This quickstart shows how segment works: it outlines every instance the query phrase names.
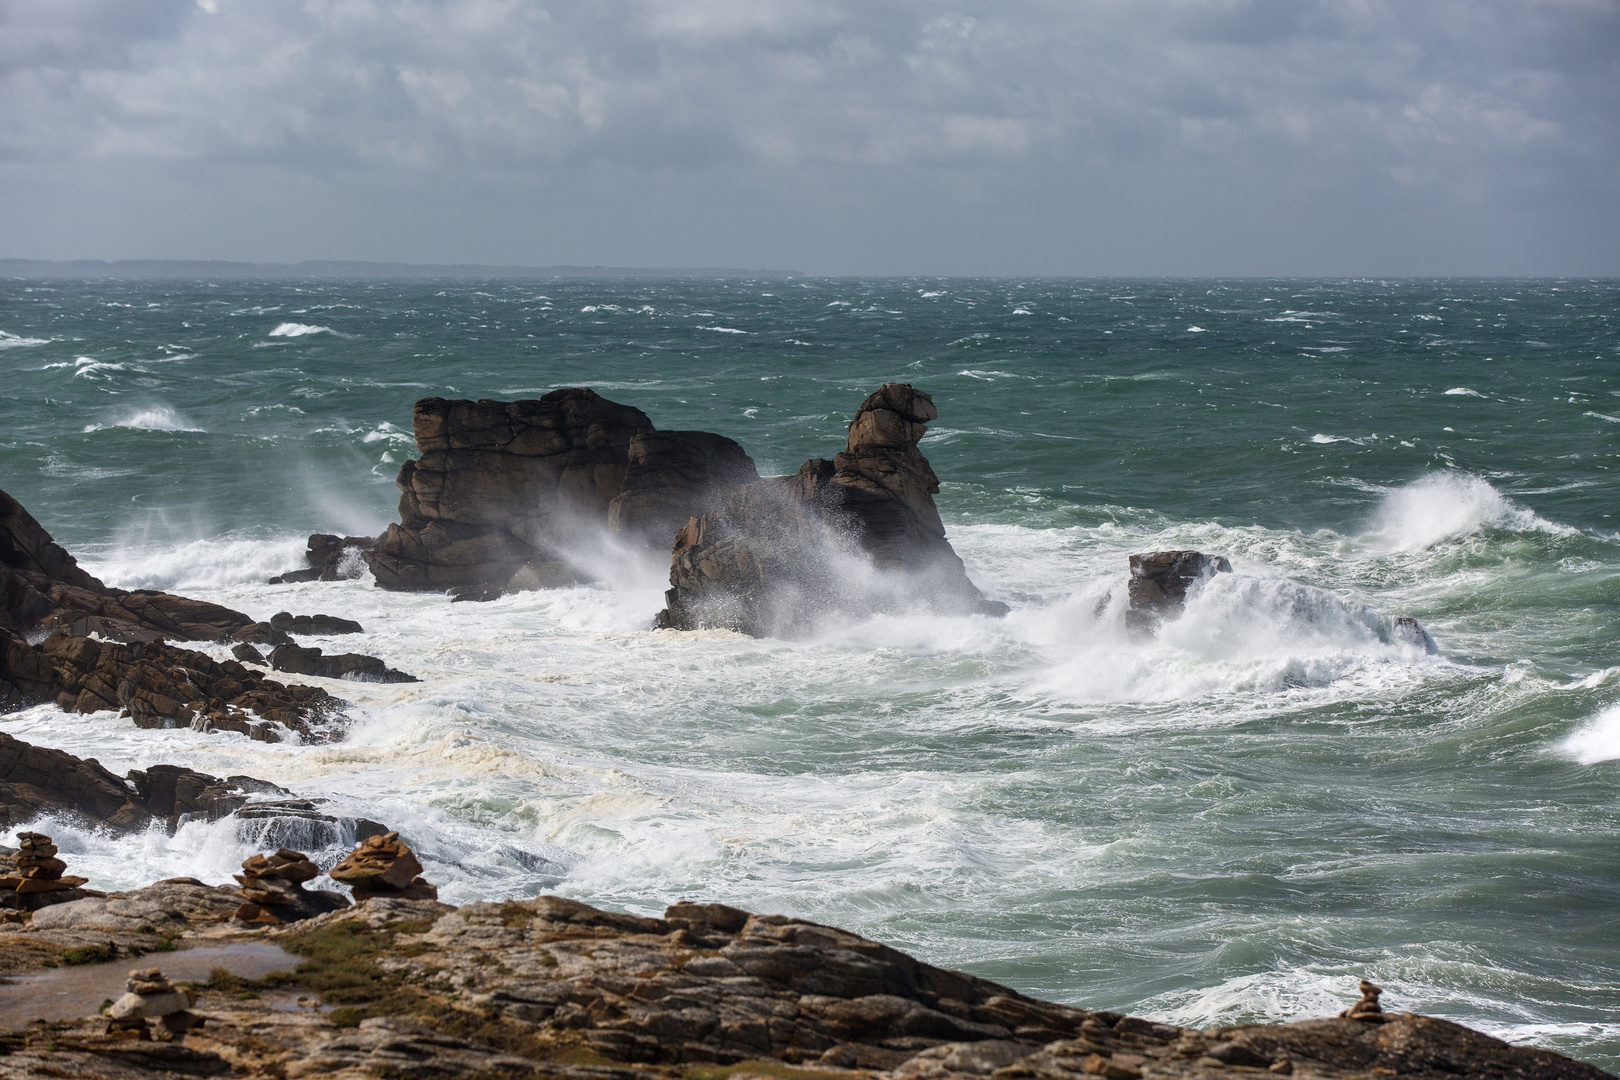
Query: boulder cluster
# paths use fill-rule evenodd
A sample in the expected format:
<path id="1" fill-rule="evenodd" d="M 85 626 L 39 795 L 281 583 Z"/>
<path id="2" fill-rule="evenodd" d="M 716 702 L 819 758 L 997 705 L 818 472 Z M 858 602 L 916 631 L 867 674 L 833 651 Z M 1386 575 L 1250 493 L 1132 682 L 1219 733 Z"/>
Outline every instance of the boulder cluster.
<path id="1" fill-rule="evenodd" d="M 189 1011 L 194 1002 L 189 989 L 173 986 L 158 968 L 131 971 L 126 986 L 128 991 L 105 1009 L 108 1035 L 129 1034 L 139 1039 L 148 1040 L 154 1037 L 167 1041 L 203 1025 L 206 1019 Z"/>
<path id="2" fill-rule="evenodd" d="M 268 855 L 257 854 L 242 862 L 243 873 L 235 876 L 241 887 L 237 893 L 244 901 L 234 914 L 236 920 L 255 925 L 276 925 L 300 920 L 348 906 L 348 901 L 338 894 L 323 890 L 309 891 L 303 885 L 320 875 L 320 868 L 304 854 L 284 847 Z"/>
<path id="3" fill-rule="evenodd" d="M 353 852 L 328 872 L 331 878 L 351 887 L 356 903 L 376 896 L 410 900 L 437 900 L 437 888 L 419 876 L 423 867 L 409 847 L 400 838 L 396 831 L 364 839 Z"/>
<path id="4" fill-rule="evenodd" d="M 19 850 L 11 861 L 11 868 L 0 875 L 0 906 L 32 910 L 45 905 L 81 898 L 87 894 L 80 889 L 89 879 L 64 874 L 68 865 L 58 857 L 58 849 L 49 835 L 26 831 L 18 833 Z"/>

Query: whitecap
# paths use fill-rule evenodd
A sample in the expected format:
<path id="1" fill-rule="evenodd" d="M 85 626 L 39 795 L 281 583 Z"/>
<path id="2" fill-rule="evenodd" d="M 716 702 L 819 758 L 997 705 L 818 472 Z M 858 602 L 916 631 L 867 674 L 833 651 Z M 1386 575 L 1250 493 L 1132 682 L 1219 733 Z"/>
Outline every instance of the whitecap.
<path id="1" fill-rule="evenodd" d="M 298 337 L 322 333 L 330 333 L 334 332 L 329 327 L 291 322 L 285 322 L 278 325 L 268 333 L 269 337 Z"/>
<path id="2" fill-rule="evenodd" d="M 1598 418 L 1613 423 L 1620 423 L 1620 417 L 1617 417 L 1592 411 L 1587 411 L 1582 414 L 1588 417 Z"/>
<path id="3" fill-rule="evenodd" d="M 1488 396 L 1470 388 L 1464 387 L 1456 387 L 1444 391 L 1444 395 L 1449 396 L 1469 396 L 1477 398 L 1485 398 Z"/>
<path id="4" fill-rule="evenodd" d="M 1020 307 L 1015 309 L 1010 313 L 1013 315 L 1021 315 L 1025 316 L 1032 315 L 1033 311 Z"/>
<path id="5" fill-rule="evenodd" d="M 0 330 L 0 348 L 5 348 L 49 344 L 51 339 L 44 339 L 20 336 Z"/>
<path id="6" fill-rule="evenodd" d="M 1620 704 L 1603 710 L 1559 744 L 1559 749 L 1584 765 L 1620 759 Z"/>
<path id="7" fill-rule="evenodd" d="M 1201 333 L 1208 332 L 1206 329 L 1196 325 L 1190 325 L 1185 332 L 1192 333 Z"/>
<path id="8" fill-rule="evenodd" d="M 744 330 L 714 325 L 716 326 L 699 326 L 697 329 L 732 334 L 749 334 L 750 332 Z"/>
<path id="9" fill-rule="evenodd" d="M 1356 440 L 1346 437 L 1316 433 L 1311 440 L 1313 443 L 1325 445 L 1341 442 L 1355 442 Z"/>
<path id="10" fill-rule="evenodd" d="M 200 432 L 204 429 L 192 425 L 172 407 L 165 405 L 156 405 L 136 410 L 104 423 L 86 425 L 82 430 L 87 433 L 116 428 L 142 430 L 176 432 Z"/>

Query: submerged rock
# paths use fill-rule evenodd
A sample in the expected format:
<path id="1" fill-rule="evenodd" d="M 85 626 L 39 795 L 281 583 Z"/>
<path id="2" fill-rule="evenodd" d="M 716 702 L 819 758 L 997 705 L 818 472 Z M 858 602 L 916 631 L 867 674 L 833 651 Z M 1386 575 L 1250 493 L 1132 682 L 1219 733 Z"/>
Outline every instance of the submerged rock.
<path id="1" fill-rule="evenodd" d="M 1174 550 L 1129 556 L 1130 578 L 1128 584 L 1129 607 L 1126 613 L 1126 626 L 1134 636 L 1151 635 L 1165 621 L 1179 618 L 1185 606 L 1188 592 L 1194 585 L 1219 573 L 1230 573 L 1233 567 L 1225 557 L 1208 555 L 1194 550 Z"/>
<path id="2" fill-rule="evenodd" d="M 666 609 L 655 618 L 656 626 L 679 629 L 723 627 L 758 636 L 801 632 L 828 616 L 859 617 L 882 611 L 1005 614 L 1007 605 L 984 599 L 948 542 L 933 497 L 940 483 L 916 445 L 938 414 L 930 396 L 908 385 L 892 383 L 879 388 L 862 403 L 850 425 L 845 450 L 830 461 L 811 458 L 794 476 L 756 481 L 732 492 L 719 509 L 693 518 L 680 530 L 675 543 Z"/>

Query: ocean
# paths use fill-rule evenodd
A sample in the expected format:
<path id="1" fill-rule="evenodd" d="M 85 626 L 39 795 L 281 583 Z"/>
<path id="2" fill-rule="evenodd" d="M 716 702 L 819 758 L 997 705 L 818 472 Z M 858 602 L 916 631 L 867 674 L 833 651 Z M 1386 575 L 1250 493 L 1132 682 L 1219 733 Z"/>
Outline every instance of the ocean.
<path id="1" fill-rule="evenodd" d="M 640 914 L 693 898 L 830 922 L 1036 995 L 1195 1026 L 1328 1015 L 1353 1001 L 1362 975 L 1386 988 L 1384 1002 L 1620 1069 L 1620 367 L 1620 281 L 833 279 L 754 280 L 100 281 L 9 279 L 0 284 L 0 485 L 109 585 L 166 589 L 267 617 L 281 610 L 358 618 L 365 634 L 316 644 L 376 654 L 421 684 L 320 683 L 356 704 L 339 742 L 270 745 L 40 707 L 0 717 L 0 730 L 125 769 L 163 762 L 264 778 L 402 830 L 449 902 L 557 893 Z M 652 630 L 668 567 L 602 546 L 598 583 L 471 603 L 377 590 L 368 579 L 271 587 L 267 577 L 297 567 L 309 532 L 377 533 L 396 517 L 394 475 L 412 453 L 411 404 L 422 396 L 513 399 L 580 385 L 645 411 L 659 428 L 712 430 L 741 441 L 767 476 L 841 449 L 848 419 L 867 392 L 896 379 L 931 393 L 941 416 L 921 445 L 942 481 L 938 507 L 970 575 L 1009 617 L 889 617 L 824 626 L 803 641 Z M 73 872 L 111 889 L 181 874 L 223 881 L 263 838 L 230 821 L 118 840 L 46 820 Z M 1187 547 L 1232 559 L 1155 641 L 1127 637 L 1118 610 L 1130 553 Z M 1395 616 L 1416 616 L 1439 643 L 1435 656 L 1386 632 Z"/>

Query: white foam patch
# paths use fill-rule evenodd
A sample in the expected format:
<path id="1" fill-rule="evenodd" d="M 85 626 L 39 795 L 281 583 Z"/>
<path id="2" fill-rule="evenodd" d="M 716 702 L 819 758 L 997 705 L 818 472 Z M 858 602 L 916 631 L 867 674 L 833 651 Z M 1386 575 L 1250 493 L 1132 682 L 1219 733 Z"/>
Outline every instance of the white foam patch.
<path id="1" fill-rule="evenodd" d="M 193 425 L 176 410 L 166 405 L 156 405 L 135 410 L 103 423 L 86 425 L 82 430 L 87 433 L 118 428 L 137 430 L 177 432 L 200 432 L 205 429 Z"/>
<path id="2" fill-rule="evenodd" d="M 1487 395 L 1466 387 L 1456 387 L 1444 391 L 1444 395 L 1449 396 L 1467 396 L 1484 399 Z"/>
<path id="3" fill-rule="evenodd" d="M 1559 745 L 1559 749 L 1584 765 L 1620 759 L 1620 704 L 1604 710 L 1591 719 Z"/>
<path id="4" fill-rule="evenodd" d="M 0 331 L 0 349 L 16 347 L 22 347 L 46 344 L 50 343 L 51 339 L 45 339 L 19 336 L 5 331 Z"/>
<path id="5" fill-rule="evenodd" d="M 268 333 L 268 337 L 282 337 L 291 338 L 333 332 L 329 327 L 291 322 L 284 322 L 279 324 Z"/>
<path id="6" fill-rule="evenodd" d="M 750 332 L 740 329 L 714 325 L 716 326 L 699 326 L 698 329 L 703 330 L 723 333 L 744 335 Z"/>

